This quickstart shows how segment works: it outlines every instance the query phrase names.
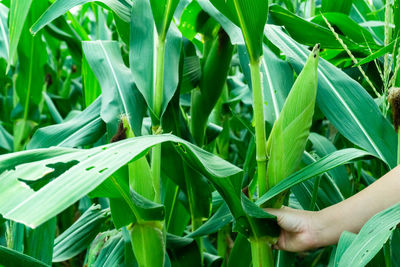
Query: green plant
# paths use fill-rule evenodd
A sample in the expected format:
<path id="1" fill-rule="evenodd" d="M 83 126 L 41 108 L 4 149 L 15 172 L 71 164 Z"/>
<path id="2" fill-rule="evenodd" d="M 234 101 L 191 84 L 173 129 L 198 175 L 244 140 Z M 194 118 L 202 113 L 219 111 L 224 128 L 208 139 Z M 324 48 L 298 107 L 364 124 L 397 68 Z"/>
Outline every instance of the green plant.
<path id="1" fill-rule="evenodd" d="M 391 87 L 399 87 L 399 1 L 369 1 L 253 0 L 54 0 L 5 0 L 0 3 L 0 165 L 0 264 L 6 266 L 84 266 L 288 266 L 307 265 L 361 266 L 369 263 L 381 266 L 399 265 L 400 234 L 394 227 L 399 221 L 397 204 L 373 217 L 358 235 L 344 232 L 338 245 L 301 254 L 292 254 L 272 249 L 280 232 L 275 218 L 262 209 L 284 205 L 311 210 L 319 210 L 350 197 L 398 164 L 398 139 L 389 117 L 394 115 L 397 128 L 397 102 L 388 103 L 387 94 Z"/>

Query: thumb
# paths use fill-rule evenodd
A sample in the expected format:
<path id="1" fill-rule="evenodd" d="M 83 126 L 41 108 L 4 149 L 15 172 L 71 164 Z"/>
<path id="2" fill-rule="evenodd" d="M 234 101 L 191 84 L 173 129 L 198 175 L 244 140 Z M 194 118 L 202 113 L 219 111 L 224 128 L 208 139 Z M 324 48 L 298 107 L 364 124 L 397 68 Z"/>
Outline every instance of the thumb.
<path id="1" fill-rule="evenodd" d="M 265 211 L 277 217 L 277 222 L 280 227 L 286 231 L 291 232 L 300 232 L 301 230 L 301 219 L 299 215 L 297 210 L 284 206 L 280 209 L 273 209 L 269 208 L 265 209 Z"/>

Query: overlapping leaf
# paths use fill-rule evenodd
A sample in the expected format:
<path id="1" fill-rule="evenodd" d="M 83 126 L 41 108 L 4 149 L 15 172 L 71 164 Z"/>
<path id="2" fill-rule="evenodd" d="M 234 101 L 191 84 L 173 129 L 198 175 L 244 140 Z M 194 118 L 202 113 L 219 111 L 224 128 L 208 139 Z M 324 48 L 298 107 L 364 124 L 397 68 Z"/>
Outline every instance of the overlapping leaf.
<path id="1" fill-rule="evenodd" d="M 380 250 L 400 221 L 400 204 L 396 204 L 372 217 L 363 227 L 345 251 L 339 251 L 338 257 L 335 260 L 335 266 L 353 266 L 357 267 L 365 266 Z M 341 239 L 342 242 L 346 242 L 346 240 Z"/>
<path id="2" fill-rule="evenodd" d="M 95 102 L 81 113 L 72 119 L 63 123 L 49 126 L 37 130 L 28 145 L 28 149 L 43 148 L 54 146 L 71 147 L 75 147 L 92 144 L 98 140 L 105 132 L 105 125 L 100 117 L 101 101 L 101 96 Z"/>
<path id="3" fill-rule="evenodd" d="M 5 6 L 2 4 L 0 4 L 0 44 L 2 44 L 0 47 L 0 57 L 1 57 L 7 60 L 9 56 L 9 31 L 7 21 L 9 9 Z"/>
<path id="4" fill-rule="evenodd" d="M 31 31 L 34 35 L 41 29 L 58 17 L 62 15 L 74 7 L 80 5 L 91 2 L 98 1 L 98 0 L 57 0 L 46 10 L 36 23 L 32 26 Z M 130 10 L 132 4 L 130 0 L 99 0 L 102 2 L 108 6 L 123 20 L 128 22 L 130 19 Z M 23 1 L 29 1 L 25 0 Z"/>
<path id="5" fill-rule="evenodd" d="M 118 122 L 121 115 L 125 114 L 128 118 L 130 125 L 136 136 L 141 135 L 141 129 L 145 108 L 143 99 L 135 85 L 132 74 L 129 68 L 125 66 L 121 54 L 118 42 L 110 41 L 88 41 L 83 43 L 83 49 L 86 58 L 89 64 L 96 76 L 102 89 L 102 95 L 101 118 L 107 123 L 113 123 Z"/>
<path id="6" fill-rule="evenodd" d="M 106 219 L 107 210 L 101 210 L 100 204 L 89 208 L 86 212 L 82 214 L 80 218 L 64 232 L 55 239 L 54 245 L 53 262 L 59 262 L 67 260 L 77 255 L 85 249 L 87 248 L 90 243 L 95 237 L 98 233 L 99 229 Z"/>
<path id="7" fill-rule="evenodd" d="M 94 189 L 119 168 L 127 163 L 140 157 L 150 148 L 156 144 L 169 141 L 179 143 L 180 151 L 184 157 L 191 165 L 211 179 L 215 184 L 223 186 L 225 180 L 217 177 L 228 177 L 240 172 L 240 169 L 211 154 L 206 152 L 183 140 L 171 135 L 163 135 L 159 136 L 147 136 L 130 139 L 112 144 L 87 150 L 74 150 L 70 153 L 45 160 L 17 166 L 15 170 L 2 172 L 0 186 L 3 193 L 0 197 L 0 212 L 5 217 L 24 223 L 33 227 L 37 226 L 60 212 Z M 20 152 L 19 157 L 14 155 L 6 155 L 17 161 L 25 155 Z M 235 194 L 233 188 L 222 188 L 231 194 Z M 30 150 L 31 154 L 39 151 L 37 150 Z M 45 150 L 51 152 L 54 148 Z M 6 162 L 7 157 L 3 157 Z"/>
<path id="8" fill-rule="evenodd" d="M 272 188 L 265 194 L 258 199 L 256 203 L 260 205 L 262 204 L 295 185 L 307 180 L 348 162 L 352 160 L 370 155 L 372 154 L 361 150 L 349 148 L 334 152 L 307 166 L 300 170 L 294 173 L 282 181 Z"/>

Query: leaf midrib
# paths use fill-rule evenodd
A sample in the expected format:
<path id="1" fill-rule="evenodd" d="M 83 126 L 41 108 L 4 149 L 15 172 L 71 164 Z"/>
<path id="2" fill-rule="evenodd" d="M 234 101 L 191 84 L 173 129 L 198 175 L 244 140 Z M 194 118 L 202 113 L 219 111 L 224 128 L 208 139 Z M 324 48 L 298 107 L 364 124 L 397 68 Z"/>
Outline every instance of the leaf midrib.
<path id="1" fill-rule="evenodd" d="M 102 42 L 100 40 L 99 44 L 102 49 L 105 56 L 105 58 L 114 78 L 114 80 L 115 80 L 119 95 L 123 105 L 124 110 L 126 115 L 129 116 L 128 112 L 127 105 L 123 96 L 121 88 L 113 66 L 109 57 L 106 51 Z"/>

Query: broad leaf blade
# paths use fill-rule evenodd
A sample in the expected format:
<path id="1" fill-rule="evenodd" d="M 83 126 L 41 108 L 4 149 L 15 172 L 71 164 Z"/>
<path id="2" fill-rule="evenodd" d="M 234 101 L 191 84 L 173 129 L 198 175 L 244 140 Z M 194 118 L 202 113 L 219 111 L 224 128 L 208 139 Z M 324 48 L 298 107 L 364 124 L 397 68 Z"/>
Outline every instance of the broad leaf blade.
<path id="1" fill-rule="evenodd" d="M 107 123 L 112 123 L 117 124 L 120 116 L 124 114 L 128 117 L 130 125 L 136 136 L 141 135 L 141 127 L 145 109 L 143 100 L 134 83 L 131 71 L 124 65 L 118 42 L 108 41 L 89 41 L 83 43 L 83 48 L 87 61 L 95 74 L 102 88 L 102 97 L 101 118 Z"/>
<path id="2" fill-rule="evenodd" d="M 321 6 L 322 12 L 340 12 L 346 14 L 348 14 L 349 13 L 352 6 L 352 1 L 346 0 L 322 0 L 322 8 Z"/>
<path id="3" fill-rule="evenodd" d="M 15 55 L 17 51 L 17 48 L 27 16 L 31 6 L 32 0 L 11 0 L 10 10 L 9 21 L 10 19 L 9 26 L 10 30 L 9 37 L 9 52 L 8 59 L 9 57 L 8 65 L 9 67 L 13 60 Z"/>
<path id="4" fill-rule="evenodd" d="M 230 179 L 221 179 L 221 177 L 229 177 L 241 171 L 240 169 L 209 153 L 202 150 L 183 140 L 171 135 L 139 137 L 122 141 L 101 147 L 85 150 L 74 150 L 75 152 L 38 162 L 17 166 L 15 171 L 6 171 L 1 176 L 0 187 L 3 193 L 0 197 L 0 212 L 7 218 L 22 222 L 34 227 L 54 216 L 75 202 L 98 186 L 108 177 L 122 166 L 132 160 L 139 158 L 153 146 L 163 142 L 170 142 L 179 143 L 181 153 L 187 162 L 219 186 L 224 186 L 228 195 L 236 193 L 225 185 Z M 3 159 L 13 158 L 18 161 L 12 153 Z M 54 147 L 47 150 L 54 151 Z M 38 150 L 32 150 L 32 154 Z M 20 153 L 21 157 L 25 155 Z"/>
<path id="5" fill-rule="evenodd" d="M 99 231 L 101 226 L 106 219 L 107 211 L 101 209 L 100 205 L 90 207 L 73 225 L 72 225 L 65 231 L 55 239 L 54 246 L 53 262 L 59 262 L 67 260 L 77 255 L 85 249 L 87 248 L 91 241 L 95 238 Z"/>
<path id="6" fill-rule="evenodd" d="M 3 246 L 0 246 L 0 264 L 4 265 L 5 266 L 23 266 L 42 267 L 46 267 L 50 266 L 34 258 L 21 253 Z"/>
<path id="7" fill-rule="evenodd" d="M 7 7 L 2 4 L 0 4 L 0 43 L 3 44 L 0 48 L 0 58 L 4 58 L 4 59 L 8 60 L 9 56 L 9 31 L 7 23 L 8 14 L 9 10 Z"/>
<path id="8" fill-rule="evenodd" d="M 295 185 L 307 180 L 317 175 L 319 175 L 336 167 L 346 163 L 352 160 L 366 156 L 370 156 L 371 154 L 367 152 L 361 150 L 349 148 L 337 151 L 330 154 L 294 173 L 282 181 L 272 188 L 265 194 L 259 198 L 256 203 L 260 206 L 262 204 Z"/>
<path id="9" fill-rule="evenodd" d="M 95 102 L 81 113 L 72 119 L 63 123 L 44 127 L 37 130 L 28 145 L 28 149 L 43 148 L 54 146 L 71 147 L 75 147 L 92 144 L 98 140 L 105 132 L 105 125 L 100 117 L 101 99 L 100 96 Z"/>
<path id="10" fill-rule="evenodd" d="M 4 149 L 11 152 L 12 150 L 13 152 L 13 138 L 11 134 L 0 124 L 0 148 Z"/>
<path id="11" fill-rule="evenodd" d="M 396 204 L 372 217 L 363 227 L 354 239 L 354 240 L 342 255 L 339 260 L 338 266 L 365 266 L 380 250 L 400 221 L 400 204 Z"/>
<path id="12" fill-rule="evenodd" d="M 76 6 L 91 2 L 98 1 L 102 2 L 111 8 L 119 17 L 125 21 L 129 21 L 131 4 L 129 0 L 57 0 L 50 6 L 36 22 L 32 27 L 31 30 L 32 33 L 35 34 L 44 27 L 50 23 L 55 19 L 67 12 L 69 10 Z M 23 1 L 29 1 L 25 0 Z"/>

